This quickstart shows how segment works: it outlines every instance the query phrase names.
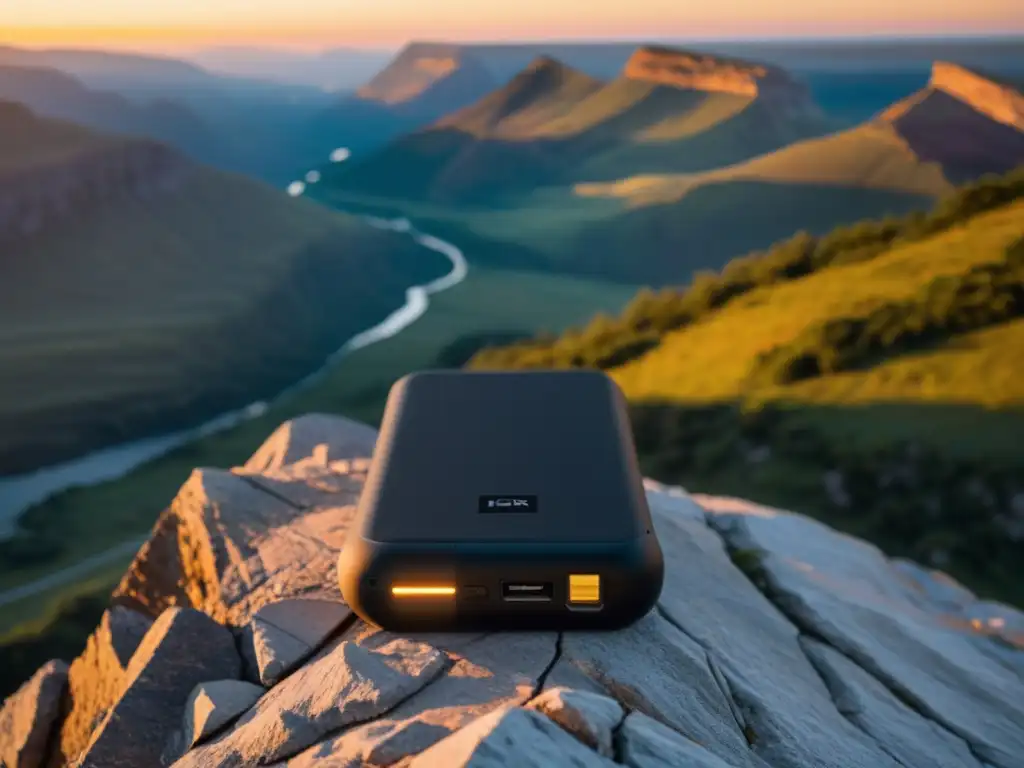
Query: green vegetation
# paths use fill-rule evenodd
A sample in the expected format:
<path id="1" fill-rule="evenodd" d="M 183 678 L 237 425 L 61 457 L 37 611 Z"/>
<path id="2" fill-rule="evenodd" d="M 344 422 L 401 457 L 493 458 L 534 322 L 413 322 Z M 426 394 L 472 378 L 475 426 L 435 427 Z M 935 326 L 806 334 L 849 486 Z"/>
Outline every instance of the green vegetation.
<path id="1" fill-rule="evenodd" d="M 994 264 L 975 265 L 963 275 L 936 277 L 908 301 L 885 303 L 864 316 L 835 318 L 809 328 L 795 339 L 765 353 L 759 358 L 752 375 L 783 384 L 853 369 L 876 360 L 927 348 L 953 336 L 999 324 L 1024 314 L 1024 242 L 1024 237 L 1008 246 L 1005 260 Z"/>
<path id="2" fill-rule="evenodd" d="M 609 371 L 627 394 L 641 465 L 648 475 L 698 491 L 740 496 L 812 515 L 880 545 L 887 551 L 947 570 L 984 595 L 1022 604 L 1024 521 L 1020 516 L 1024 471 L 1019 435 L 1024 433 L 1024 380 L 1020 375 L 1024 345 L 1024 319 L 1020 318 L 1024 179 L 1023 169 L 1003 177 L 982 179 L 945 199 L 930 213 L 843 228 L 821 238 L 802 233 L 768 251 L 731 262 L 721 273 L 700 275 L 685 290 L 642 291 L 619 316 L 598 316 L 583 328 L 481 351 L 468 365 L 477 369 L 599 367 Z M 772 360 L 791 360 L 808 351 L 834 364 L 822 363 L 813 377 L 751 375 Z M 854 318 L 858 333 L 819 330 L 851 327 Z"/>
<path id="3" fill-rule="evenodd" d="M 718 311 L 729 302 L 758 289 L 802 278 L 833 266 L 870 261 L 899 248 L 949 230 L 976 215 L 1024 197 L 1024 168 L 1004 177 L 986 177 L 947 196 L 928 214 L 917 214 L 875 222 L 863 222 L 838 229 L 820 238 L 801 232 L 762 253 L 755 253 L 729 262 L 719 273 L 699 272 L 685 289 L 642 290 L 617 318 L 598 315 L 584 329 L 571 331 L 558 338 L 542 338 L 482 352 L 472 361 L 475 368 L 582 367 L 613 368 L 642 355 L 657 345 L 666 332 L 682 328 Z"/>

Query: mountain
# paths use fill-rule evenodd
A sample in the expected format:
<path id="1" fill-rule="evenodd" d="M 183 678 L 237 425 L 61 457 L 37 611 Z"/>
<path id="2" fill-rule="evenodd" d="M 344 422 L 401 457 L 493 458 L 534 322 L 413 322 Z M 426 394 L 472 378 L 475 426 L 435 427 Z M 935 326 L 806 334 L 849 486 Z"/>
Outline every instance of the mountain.
<path id="1" fill-rule="evenodd" d="M 380 233 L 355 220 L 246 179 L 198 165 L 167 146 L 148 140 L 106 136 L 66 123 L 40 118 L 21 105 L 0 101 L 0 334 L 0 370 L 0 473 L 19 473 L 129 439 L 172 431 L 275 394 L 315 369 L 350 337 L 403 304 L 408 286 L 447 273 L 448 260 L 421 252 L 404 236 Z"/>
<path id="2" fill-rule="evenodd" d="M 50 753 L 54 764 L 111 765 L 313 765 L 506 766 L 711 766 L 808 768 L 974 766 L 1016 768 L 1024 745 L 1024 613 L 974 593 L 945 573 L 889 553 L 805 516 L 732 497 L 702 495 L 647 480 L 644 491 L 666 564 L 658 608 L 622 631 L 400 635 L 364 623 L 340 600 L 334 568 L 364 484 L 377 431 L 342 418 L 313 414 L 283 423 L 244 465 L 233 470 L 196 469 L 161 515 L 110 598 L 102 596 L 83 650 L 21 667 L 26 684 L 3 704 L 0 750 L 34 766 Z M 14 663 L 33 658 L 4 649 Z"/>
<path id="3" fill-rule="evenodd" d="M 894 552 L 947 568 L 963 581 L 1020 602 L 1024 520 L 1019 502 L 1024 468 L 1019 439 L 1024 422 L 1024 383 L 1019 375 L 1024 347 L 1024 170 L 1001 177 L 987 177 L 942 200 L 930 214 L 858 224 L 816 238 L 802 233 L 770 250 L 730 262 L 718 273 L 701 273 L 686 288 L 642 293 L 617 318 L 601 317 L 565 335 L 479 352 L 469 366 L 488 369 L 598 367 L 608 370 L 633 404 L 631 418 L 643 467 L 658 479 L 709 492 L 748 495 L 779 506 L 793 505 Z"/>
<path id="4" fill-rule="evenodd" d="M 961 184 L 989 173 L 1004 173 L 1024 163 L 1024 132 L 1021 121 L 1021 91 L 954 65 L 937 63 L 927 87 L 894 105 L 866 124 L 824 137 L 808 139 L 746 161 L 702 173 L 641 175 L 610 182 L 578 185 L 577 194 L 591 200 L 622 205 L 621 210 L 580 233 L 576 248 L 593 264 L 603 264 L 647 233 L 658 233 L 646 255 L 650 269 L 639 277 L 660 284 L 671 278 L 666 270 L 672 262 L 688 271 L 700 266 L 717 268 L 729 257 L 767 246 L 799 228 L 820 234 L 844 223 L 917 209 Z M 700 263 L 679 251 L 682 243 L 699 248 Z M 747 221 L 743 228 L 729 228 L 736 211 L 743 211 Z"/>
<path id="5" fill-rule="evenodd" d="M 652 169 L 703 169 L 749 157 L 768 148 L 774 149 L 821 128 L 805 90 L 779 70 L 765 66 L 645 46 L 634 53 L 620 77 L 604 85 L 548 57 L 540 58 L 512 81 L 475 104 L 442 119 L 426 129 L 403 138 L 365 160 L 334 172 L 329 180 L 341 188 L 377 195 L 470 204 L 544 185 L 570 183 L 576 179 L 615 178 Z"/>

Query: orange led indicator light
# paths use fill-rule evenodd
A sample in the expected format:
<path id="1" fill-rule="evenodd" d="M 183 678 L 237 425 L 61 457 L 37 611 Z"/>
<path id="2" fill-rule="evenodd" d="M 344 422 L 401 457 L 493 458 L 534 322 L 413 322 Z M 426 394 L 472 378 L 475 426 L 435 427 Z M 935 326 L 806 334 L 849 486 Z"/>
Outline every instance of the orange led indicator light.
<path id="1" fill-rule="evenodd" d="M 569 574 L 569 602 L 576 604 L 597 604 L 601 602 L 600 581 L 600 576 L 596 574 Z"/>
<path id="2" fill-rule="evenodd" d="M 446 597 L 450 597 L 455 596 L 456 590 L 454 586 L 439 586 L 392 586 L 391 591 L 393 597 L 400 598 Z"/>

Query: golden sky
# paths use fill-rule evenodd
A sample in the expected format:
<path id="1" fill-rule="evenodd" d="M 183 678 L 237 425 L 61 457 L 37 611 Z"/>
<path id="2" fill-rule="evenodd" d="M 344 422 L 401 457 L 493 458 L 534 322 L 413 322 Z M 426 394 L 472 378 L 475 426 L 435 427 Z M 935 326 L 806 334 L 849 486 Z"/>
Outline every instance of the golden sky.
<path id="1" fill-rule="evenodd" d="M 467 40 L 605 38 L 731 38 L 1006 33 L 1024 33 L 1021 0 L 714 0 L 710 3 L 687 0 L 0 0 L 0 42 L 27 45 L 69 45 L 95 47 L 172 48 L 227 44 L 251 44 L 317 48 L 330 45 L 389 46 L 413 39 Z"/>

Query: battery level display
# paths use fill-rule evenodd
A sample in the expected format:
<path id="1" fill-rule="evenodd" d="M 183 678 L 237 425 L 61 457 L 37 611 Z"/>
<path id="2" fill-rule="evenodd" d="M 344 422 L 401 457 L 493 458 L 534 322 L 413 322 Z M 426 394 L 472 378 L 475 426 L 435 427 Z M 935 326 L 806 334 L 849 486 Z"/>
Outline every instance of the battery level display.
<path id="1" fill-rule="evenodd" d="M 596 574 L 569 574 L 569 604 L 594 605 L 601 603 L 601 595 L 600 576 Z"/>

